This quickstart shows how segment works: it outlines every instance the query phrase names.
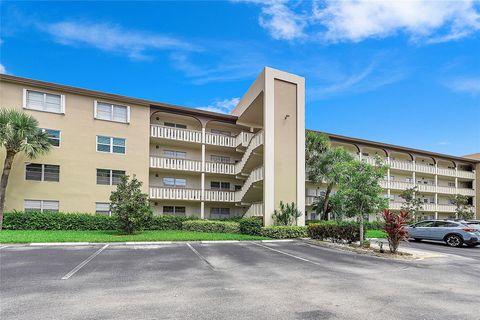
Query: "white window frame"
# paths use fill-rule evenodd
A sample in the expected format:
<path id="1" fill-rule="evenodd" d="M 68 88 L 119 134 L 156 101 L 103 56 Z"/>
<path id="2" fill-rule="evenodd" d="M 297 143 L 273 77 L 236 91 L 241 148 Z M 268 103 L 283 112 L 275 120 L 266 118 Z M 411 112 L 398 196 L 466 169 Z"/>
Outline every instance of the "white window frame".
<path id="1" fill-rule="evenodd" d="M 51 93 L 43 91 L 40 91 L 32 89 L 23 88 L 23 108 L 29 110 L 43 112 L 58 114 L 65 114 L 66 105 L 65 100 L 66 100 L 64 94 L 55 93 Z M 37 92 L 43 94 L 44 100 L 44 107 L 46 103 L 46 95 L 56 95 L 60 96 L 60 112 L 58 112 L 43 110 L 35 109 L 28 107 L 27 102 L 27 91 Z"/>
<path id="2" fill-rule="evenodd" d="M 105 204 L 109 206 L 108 215 L 109 216 L 113 215 L 112 214 L 110 206 L 110 202 L 95 202 L 95 213 L 98 214 L 102 215 L 103 214 L 99 212 L 106 212 L 104 211 L 100 211 L 97 209 L 97 205 L 101 204 L 104 205 L 105 205 Z"/>
<path id="3" fill-rule="evenodd" d="M 162 178 L 162 183 L 163 187 L 176 188 L 186 188 L 187 186 L 187 179 L 183 178 L 165 177 Z M 165 179 L 173 179 L 173 185 L 169 185 L 164 183 Z M 185 181 L 185 185 L 179 185 L 177 184 L 177 180 L 183 180 Z"/>
<path id="4" fill-rule="evenodd" d="M 24 211 L 28 210 L 27 209 L 25 205 L 26 203 L 26 201 L 39 201 L 40 203 L 40 212 L 44 212 L 45 209 L 44 202 L 56 202 L 57 204 L 57 211 L 48 211 L 51 212 L 59 212 L 60 210 L 59 201 L 57 200 L 46 200 L 28 199 L 24 199 L 24 203 L 23 208 L 24 206 Z"/>
<path id="5" fill-rule="evenodd" d="M 177 206 L 169 205 L 165 205 L 163 206 L 162 207 L 162 214 L 172 214 L 174 215 L 179 213 L 181 214 L 185 214 L 186 216 L 187 210 L 186 206 Z M 164 211 L 165 207 L 171 207 L 173 208 L 173 212 L 166 212 Z M 184 210 L 184 212 L 177 212 L 177 208 L 183 208 Z"/>
<path id="6" fill-rule="evenodd" d="M 124 173 L 124 175 L 126 175 L 126 171 L 125 170 L 109 169 L 100 168 L 96 168 L 96 185 L 113 186 L 114 186 L 113 181 L 113 171 L 123 171 Z M 98 181 L 98 170 L 104 170 L 109 171 L 109 184 L 99 184 Z M 116 183 L 115 185 L 117 185 Z"/>
<path id="7" fill-rule="evenodd" d="M 62 143 L 61 141 L 62 141 L 61 135 L 62 136 L 61 130 L 46 128 L 41 128 L 41 131 L 45 133 L 47 133 L 47 130 L 54 131 L 58 131 L 59 133 L 59 139 L 58 137 L 59 144 L 60 145 L 56 146 L 52 144 L 52 147 L 56 148 L 60 148 Z"/>
<path id="8" fill-rule="evenodd" d="M 52 164 L 44 164 L 38 163 L 26 162 L 25 165 L 25 171 L 24 180 L 27 181 L 46 182 L 60 182 L 60 165 Z M 33 164 L 41 165 L 41 180 L 37 180 L 27 179 L 27 166 Z M 46 180 L 45 179 L 45 166 L 48 166 L 46 165 L 53 166 L 58 166 L 59 171 L 58 172 L 58 181 Z"/>
<path id="9" fill-rule="evenodd" d="M 164 126 L 172 128 L 181 129 L 185 130 L 188 129 L 188 126 L 185 124 L 173 122 L 168 121 L 164 121 L 163 124 Z M 174 126 L 168 125 L 166 124 L 171 124 Z"/>
<path id="10" fill-rule="evenodd" d="M 96 139 L 95 147 L 96 151 L 97 152 L 101 153 L 105 153 L 121 155 L 126 155 L 127 153 L 127 138 L 113 137 L 105 135 L 96 135 L 95 139 Z M 98 137 L 106 137 L 110 139 L 109 145 L 110 147 L 110 151 L 99 151 L 98 148 Z M 113 147 L 114 147 L 113 143 L 113 139 L 120 139 L 124 140 L 124 145 L 125 151 L 126 152 L 122 153 L 113 152 Z"/>
<path id="11" fill-rule="evenodd" d="M 165 158 L 183 159 L 187 159 L 187 152 L 183 151 L 180 151 L 168 149 L 164 149 L 162 153 Z M 173 153 L 174 155 L 175 156 L 171 156 L 167 154 L 169 153 Z M 177 156 L 180 154 L 185 155 L 183 156 Z"/>
<path id="12" fill-rule="evenodd" d="M 130 108 L 131 110 L 130 106 L 126 105 L 113 104 L 111 103 L 95 100 L 94 101 L 94 119 L 98 120 L 114 122 L 120 123 L 124 123 L 129 124 L 130 122 L 130 115 L 131 113 Z M 98 103 L 109 105 L 111 109 L 111 119 L 106 119 L 98 118 L 97 115 L 97 109 Z M 125 107 L 127 110 L 127 117 L 126 122 L 113 120 L 113 112 L 114 106 L 123 107 Z"/>

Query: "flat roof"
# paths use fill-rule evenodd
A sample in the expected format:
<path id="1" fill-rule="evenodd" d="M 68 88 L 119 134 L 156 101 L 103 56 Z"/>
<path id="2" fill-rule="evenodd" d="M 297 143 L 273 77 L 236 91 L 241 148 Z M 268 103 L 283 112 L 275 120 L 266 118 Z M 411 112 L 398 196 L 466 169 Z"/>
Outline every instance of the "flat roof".
<path id="1" fill-rule="evenodd" d="M 479 163 L 480 159 L 475 159 L 464 157 L 455 156 L 423 150 L 405 147 L 386 143 L 368 140 L 356 138 L 335 134 L 328 133 L 309 129 L 306 130 L 309 131 L 324 134 L 328 136 L 332 139 L 337 141 L 349 143 L 359 144 L 372 147 L 383 148 L 394 151 L 401 152 L 412 153 L 418 155 L 441 158 L 469 163 Z"/>
<path id="2" fill-rule="evenodd" d="M 81 88 L 43 81 L 10 75 L 0 74 L 0 80 L 8 82 L 43 88 L 60 91 L 67 93 L 70 93 L 97 97 L 119 101 L 127 103 L 135 104 L 140 106 L 151 107 L 180 114 L 186 114 L 194 116 L 200 116 L 231 123 L 235 123 L 238 117 L 232 115 L 219 113 L 198 109 L 149 100 L 136 98 L 115 94 Z"/>

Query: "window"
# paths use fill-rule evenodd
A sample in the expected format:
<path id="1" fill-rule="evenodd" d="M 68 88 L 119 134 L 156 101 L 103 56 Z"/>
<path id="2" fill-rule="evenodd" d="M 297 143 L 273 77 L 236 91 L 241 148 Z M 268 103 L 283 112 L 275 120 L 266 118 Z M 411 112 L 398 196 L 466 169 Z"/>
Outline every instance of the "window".
<path id="1" fill-rule="evenodd" d="M 242 186 L 240 185 L 235 185 L 234 187 L 235 191 L 238 191 L 242 189 Z"/>
<path id="2" fill-rule="evenodd" d="M 52 94 L 46 93 L 30 90 L 24 89 L 24 93 L 23 97 L 24 101 L 24 108 L 34 110 L 47 112 L 60 113 L 65 113 L 65 100 L 64 95 Z"/>
<path id="3" fill-rule="evenodd" d="M 110 203 L 106 202 L 96 202 L 95 204 L 96 210 L 96 214 L 103 215 L 111 216 L 111 214 Z"/>
<path id="4" fill-rule="evenodd" d="M 232 133 L 229 131 L 222 130 L 216 129 L 211 129 L 211 132 L 215 134 L 218 134 L 226 136 L 232 136 Z"/>
<path id="5" fill-rule="evenodd" d="M 117 122 L 128 123 L 130 122 L 130 106 L 125 106 L 119 105 L 100 102 L 94 101 L 94 117 L 97 119 Z"/>
<path id="6" fill-rule="evenodd" d="M 213 155 L 211 155 L 211 161 L 214 162 L 225 163 L 229 163 L 231 162 L 231 158 L 227 156 Z"/>
<path id="7" fill-rule="evenodd" d="M 229 182 L 225 182 L 211 181 L 210 185 L 211 189 L 220 190 L 230 190 L 230 184 Z"/>
<path id="8" fill-rule="evenodd" d="M 210 211 L 210 219 L 222 219 L 229 218 L 230 216 L 230 208 L 211 208 Z"/>
<path id="9" fill-rule="evenodd" d="M 105 136 L 97 136 L 97 147 L 96 147 L 98 152 L 105 152 L 110 153 L 125 154 L 126 152 L 126 139 L 121 138 L 117 138 Z"/>
<path id="10" fill-rule="evenodd" d="M 47 211 L 52 212 L 58 212 L 59 210 L 59 202 L 57 201 L 43 200 L 24 200 L 24 208 L 25 212 L 30 212 L 34 211 L 47 212 Z"/>
<path id="11" fill-rule="evenodd" d="M 455 182 L 448 182 L 448 186 L 451 187 L 455 187 Z"/>
<path id="12" fill-rule="evenodd" d="M 186 207 L 182 206 L 163 206 L 163 214 L 183 214 L 183 216 L 186 212 Z"/>
<path id="13" fill-rule="evenodd" d="M 424 221 L 414 224 L 415 227 L 433 227 L 435 223 L 435 221 Z"/>
<path id="14" fill-rule="evenodd" d="M 43 127 L 42 132 L 45 132 L 48 136 L 52 145 L 56 147 L 59 147 L 60 145 L 60 131 L 58 130 L 48 129 L 44 129 Z"/>
<path id="15" fill-rule="evenodd" d="M 120 170 L 102 169 L 97 169 L 97 175 L 96 173 L 97 179 L 97 184 L 100 185 L 117 185 L 121 182 L 121 177 L 125 175 L 125 171 Z"/>
<path id="16" fill-rule="evenodd" d="M 186 159 L 186 157 L 187 153 L 185 152 L 170 150 L 164 150 L 163 153 L 165 157 L 171 158 L 175 158 Z"/>
<path id="17" fill-rule="evenodd" d="M 168 122 L 164 122 L 164 126 L 172 127 L 176 128 L 187 129 L 187 126 L 183 124 Z"/>
<path id="18" fill-rule="evenodd" d="M 167 178 L 163 178 L 163 184 L 164 186 L 173 187 L 186 187 L 186 179 L 173 178 L 165 177 Z"/>
<path id="19" fill-rule="evenodd" d="M 42 164 L 31 163 L 26 165 L 25 172 L 26 172 L 25 177 L 26 180 L 39 181 L 50 181 L 59 182 L 59 176 L 60 166 L 56 165 Z"/>

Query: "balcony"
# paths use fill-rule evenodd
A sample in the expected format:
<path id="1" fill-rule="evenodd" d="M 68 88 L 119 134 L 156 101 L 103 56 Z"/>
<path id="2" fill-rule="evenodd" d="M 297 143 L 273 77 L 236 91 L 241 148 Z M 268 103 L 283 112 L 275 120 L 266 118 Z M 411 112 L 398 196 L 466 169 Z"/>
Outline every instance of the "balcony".
<path id="1" fill-rule="evenodd" d="M 160 157 L 150 156 L 150 168 L 166 169 L 184 171 L 197 172 L 201 172 L 201 161 L 185 159 Z"/>
<path id="2" fill-rule="evenodd" d="M 220 202 L 235 202 L 235 193 L 234 191 L 224 190 L 213 190 L 209 189 L 211 190 L 205 190 L 205 201 Z"/>
<path id="3" fill-rule="evenodd" d="M 177 128 L 159 125 L 150 125 L 150 136 L 153 138 L 157 138 L 196 143 L 202 143 L 202 131 Z M 233 148 L 241 146 L 246 147 L 254 134 L 247 132 L 242 132 L 236 136 L 230 136 L 208 132 L 205 132 L 205 144 L 218 146 L 231 147 Z"/>
<path id="4" fill-rule="evenodd" d="M 205 172 L 209 173 L 226 174 L 235 174 L 235 164 L 230 163 L 212 162 L 205 162 Z"/>
<path id="5" fill-rule="evenodd" d="M 438 205 L 438 211 L 437 209 L 437 205 L 433 203 L 426 203 L 422 204 L 422 210 L 419 211 L 432 212 L 438 212 L 436 211 L 443 212 L 455 212 L 455 206 L 449 205 Z M 389 205 L 389 209 L 396 210 L 400 210 L 402 206 L 403 202 L 390 202 Z"/>
<path id="6" fill-rule="evenodd" d="M 264 207 L 263 203 L 259 202 L 260 203 L 252 203 L 245 214 L 246 217 L 259 216 L 263 216 L 264 214 Z"/>
<path id="7" fill-rule="evenodd" d="M 201 189 L 176 188 L 162 187 L 155 187 L 151 186 L 149 189 L 149 193 L 150 199 L 169 200 L 185 200 L 190 201 L 201 200 Z"/>
<path id="8" fill-rule="evenodd" d="M 200 131 L 191 130 L 171 127 L 158 125 L 150 125 L 150 133 L 151 137 L 156 138 L 160 138 L 181 141 L 187 142 L 202 143 L 202 132 Z"/>
<path id="9" fill-rule="evenodd" d="M 438 204 L 437 207 L 437 211 L 440 212 L 455 212 L 456 206 L 452 205 L 444 204 Z"/>
<path id="10" fill-rule="evenodd" d="M 305 203 L 306 206 L 310 206 L 313 205 L 314 202 L 316 197 L 314 196 L 306 196 Z"/>

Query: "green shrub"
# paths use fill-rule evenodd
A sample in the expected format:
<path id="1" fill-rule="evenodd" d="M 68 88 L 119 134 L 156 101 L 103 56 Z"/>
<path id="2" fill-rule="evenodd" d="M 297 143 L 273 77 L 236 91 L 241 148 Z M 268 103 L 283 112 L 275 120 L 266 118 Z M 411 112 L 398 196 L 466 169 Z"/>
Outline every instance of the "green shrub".
<path id="1" fill-rule="evenodd" d="M 239 222 L 240 233 L 250 235 L 259 235 L 261 234 L 261 230 L 263 226 L 263 218 L 261 217 L 251 217 L 247 218 L 242 218 Z"/>
<path id="2" fill-rule="evenodd" d="M 364 222 L 365 230 L 383 230 L 385 226 L 385 223 L 381 221 L 369 221 L 371 222 Z"/>
<path id="3" fill-rule="evenodd" d="M 4 224 L 2 228 L 12 230 L 114 230 L 116 227 L 116 222 L 114 218 L 109 216 L 80 213 L 41 212 L 7 212 L 4 216 Z"/>
<path id="4" fill-rule="evenodd" d="M 186 221 L 195 220 L 199 218 L 194 217 L 190 217 L 170 215 L 160 215 L 158 216 L 153 216 L 150 220 L 145 227 L 146 230 L 182 230 L 182 223 Z"/>
<path id="5" fill-rule="evenodd" d="M 300 226 L 270 226 L 268 227 L 262 227 L 260 235 L 271 238 L 280 239 L 289 239 L 302 238 L 307 236 L 307 231 L 306 227 Z"/>
<path id="6" fill-rule="evenodd" d="M 349 243 L 360 240 L 360 237 L 358 223 L 354 222 L 349 222 L 323 221 L 323 222 L 314 224 L 310 224 L 307 229 L 308 231 L 308 236 L 313 239 L 323 240 L 328 239 L 334 242 L 345 241 Z"/>
<path id="7" fill-rule="evenodd" d="M 240 233 L 240 228 L 238 222 L 224 221 L 202 220 L 189 220 L 191 221 L 186 221 L 182 223 L 182 229 L 184 230 L 202 232 L 227 233 Z"/>

